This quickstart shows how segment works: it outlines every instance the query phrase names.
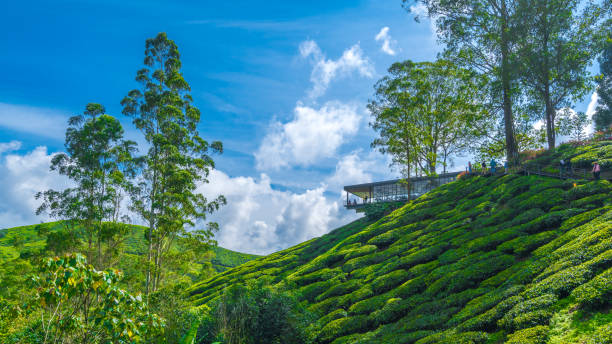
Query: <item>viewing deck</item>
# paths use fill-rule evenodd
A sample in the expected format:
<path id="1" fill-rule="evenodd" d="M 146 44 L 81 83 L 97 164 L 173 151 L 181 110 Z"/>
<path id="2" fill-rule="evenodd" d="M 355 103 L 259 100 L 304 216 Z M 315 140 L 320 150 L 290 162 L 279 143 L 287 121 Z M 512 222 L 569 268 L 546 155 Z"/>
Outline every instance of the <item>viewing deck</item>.
<path id="1" fill-rule="evenodd" d="M 343 190 L 347 192 L 347 198 L 344 206 L 349 209 L 359 209 L 364 207 L 368 204 L 387 202 L 407 201 L 409 199 L 414 199 L 428 192 L 441 185 L 455 181 L 457 177 L 461 172 L 453 172 L 430 177 L 413 177 L 409 179 L 410 189 L 410 197 L 408 197 L 408 187 L 401 181 L 404 179 L 399 179 L 369 183 L 345 186 Z M 356 196 L 359 200 L 349 198 L 349 194 Z"/>

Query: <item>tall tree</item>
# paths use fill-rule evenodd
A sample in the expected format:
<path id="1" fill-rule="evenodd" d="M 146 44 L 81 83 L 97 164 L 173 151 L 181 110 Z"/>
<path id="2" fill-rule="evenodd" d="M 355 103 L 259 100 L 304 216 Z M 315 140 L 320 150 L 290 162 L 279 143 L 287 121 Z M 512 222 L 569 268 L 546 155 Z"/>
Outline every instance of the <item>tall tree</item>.
<path id="1" fill-rule="evenodd" d="M 42 198 L 43 202 L 37 210 L 37 214 L 48 211 L 52 217 L 64 220 L 66 237 L 77 238 L 74 231 L 85 230 L 88 259 L 99 268 L 105 268 L 110 262 L 109 254 L 113 252 L 118 240 L 128 231 L 125 225 L 119 223 L 122 197 L 130 187 L 130 180 L 135 174 L 133 155 L 136 146 L 135 142 L 123 139 L 123 128 L 117 119 L 106 114 L 103 105 L 91 103 L 86 106 L 84 114 L 71 117 L 66 132 L 65 153 L 56 154 L 52 159 L 51 170 L 68 177 L 75 185 L 61 191 L 49 190 L 37 193 L 37 198 Z M 104 253 L 103 246 L 111 250 Z"/>
<path id="2" fill-rule="evenodd" d="M 516 96 L 516 83 L 517 77 L 512 61 L 512 56 L 516 49 L 516 38 L 513 31 L 516 27 L 517 17 L 517 0 L 403 0 L 404 6 L 410 10 L 415 2 L 422 4 L 426 7 L 428 16 L 436 22 L 438 35 L 441 41 L 446 44 L 446 48 L 449 53 L 459 65 L 475 69 L 488 75 L 495 86 L 491 88 L 497 109 L 501 109 L 503 116 L 506 154 L 508 161 L 518 161 L 518 148 L 515 132 L 515 117 L 513 113 L 513 100 Z"/>
<path id="3" fill-rule="evenodd" d="M 521 80 L 527 87 L 530 96 L 528 100 L 536 110 L 537 119 L 543 119 L 546 126 L 547 141 L 549 149 L 555 148 L 556 136 L 559 129 L 556 125 L 558 111 L 572 106 L 573 102 L 583 98 L 593 88 L 593 78 L 588 72 L 587 68 L 600 50 L 602 39 L 602 22 L 606 13 L 602 5 L 578 0 L 519 0 L 517 34 L 519 41 L 516 58 L 521 71 Z"/>
<path id="4" fill-rule="evenodd" d="M 607 39 L 607 44 L 599 61 L 601 74 L 598 78 L 597 83 L 597 91 L 599 99 L 595 114 L 593 115 L 593 119 L 596 130 L 601 131 L 611 130 L 612 122 L 612 33 Z"/>
<path id="5" fill-rule="evenodd" d="M 481 75 L 465 69 L 457 68 L 447 60 L 438 61 L 417 63 L 410 61 L 393 64 L 389 69 L 389 75 L 381 79 L 375 86 L 376 92 L 374 100 L 370 101 L 369 108 L 374 118 L 371 126 L 380 134 L 372 145 L 381 149 L 382 153 L 390 153 L 395 164 L 400 165 L 406 179 L 413 173 L 423 172 L 429 175 L 436 174 L 437 165 L 441 162 L 445 171 L 450 157 L 465 150 L 487 123 L 488 117 L 480 101 L 480 91 L 486 82 Z"/>
<path id="6" fill-rule="evenodd" d="M 175 241 L 186 233 L 186 226 L 193 226 L 197 220 L 204 220 L 207 214 L 212 213 L 225 203 L 223 195 L 210 201 L 196 190 L 200 183 L 207 183 L 210 170 L 214 168 L 214 162 L 208 152 L 222 152 L 222 142 L 215 141 L 210 144 L 199 136 L 197 126 L 200 121 L 200 112 L 193 104 L 189 85 L 183 78 L 178 47 L 165 33 L 160 33 L 156 37 L 146 40 L 145 51 L 144 68 L 137 72 L 136 80 L 141 84 L 141 88 L 130 91 L 122 101 L 123 113 L 132 117 L 134 125 L 142 132 L 149 146 L 148 152 L 144 157 L 143 180 L 133 198 L 133 207 L 149 224 L 147 235 L 148 245 L 145 288 L 146 295 L 158 288 L 163 277 L 164 259 Z M 205 240 L 212 240 L 212 234 L 218 227 L 216 223 L 209 223 L 208 227 L 203 231 Z"/>

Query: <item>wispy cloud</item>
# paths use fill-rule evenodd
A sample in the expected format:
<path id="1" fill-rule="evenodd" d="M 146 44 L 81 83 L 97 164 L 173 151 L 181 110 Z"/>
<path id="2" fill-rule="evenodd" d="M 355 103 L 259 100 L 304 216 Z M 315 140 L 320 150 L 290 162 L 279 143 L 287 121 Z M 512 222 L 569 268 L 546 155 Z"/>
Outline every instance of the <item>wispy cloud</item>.
<path id="1" fill-rule="evenodd" d="M 220 19 L 205 19 L 201 20 L 191 20 L 184 22 L 189 25 L 204 25 L 213 26 L 219 28 L 228 28 L 259 31 L 299 31 L 313 29 L 314 25 L 308 20 L 304 19 L 289 21 L 265 20 L 242 20 Z"/>
<path id="2" fill-rule="evenodd" d="M 214 108 L 221 112 L 229 113 L 234 114 L 249 114 L 249 111 L 243 108 L 237 106 L 227 101 L 216 95 L 207 92 L 202 94 L 203 98 L 207 100 Z"/>
<path id="3" fill-rule="evenodd" d="M 69 116 L 65 113 L 57 110 L 44 108 L 2 103 L 0 103 L 0 126 L 12 130 L 32 134 L 38 136 L 49 138 L 62 140 L 64 136 L 67 120 Z"/>
<path id="4" fill-rule="evenodd" d="M 338 77 L 351 75 L 354 71 L 362 76 L 370 78 L 374 76 L 374 67 L 371 61 L 364 54 L 358 43 L 347 49 L 343 53 L 337 60 L 327 59 L 315 41 L 309 40 L 301 43 L 299 48 L 300 54 L 303 58 L 312 58 L 314 65 L 310 78 L 313 86 L 308 95 L 313 99 L 320 97 L 324 94 L 332 81 Z"/>
<path id="5" fill-rule="evenodd" d="M 6 142 L 0 142 L 0 154 L 6 153 L 7 152 L 11 152 L 20 149 L 22 144 L 20 141 L 12 140 L 14 141 Z"/>
<path id="6" fill-rule="evenodd" d="M 380 31 L 375 37 L 376 42 L 381 41 L 382 41 L 382 43 L 381 50 L 387 54 L 392 56 L 396 55 L 396 51 L 391 47 L 397 44 L 396 40 L 392 40 L 392 39 L 389 33 L 389 27 L 383 27 Z"/>

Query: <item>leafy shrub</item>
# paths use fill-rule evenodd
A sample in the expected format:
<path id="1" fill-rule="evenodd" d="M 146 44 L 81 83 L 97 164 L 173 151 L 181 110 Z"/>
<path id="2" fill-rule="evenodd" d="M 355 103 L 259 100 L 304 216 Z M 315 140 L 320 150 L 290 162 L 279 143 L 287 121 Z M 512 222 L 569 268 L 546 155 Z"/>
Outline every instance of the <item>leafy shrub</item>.
<path id="1" fill-rule="evenodd" d="M 368 314 L 378 309 L 382 308 L 385 303 L 390 297 L 390 295 L 384 294 L 379 294 L 381 295 L 376 295 L 372 297 L 358 302 L 352 305 L 349 309 L 349 314 L 353 315 L 362 314 Z"/>
<path id="2" fill-rule="evenodd" d="M 611 196 L 607 193 L 599 193 L 576 200 L 571 203 L 571 206 L 577 208 L 592 208 L 590 209 L 597 208 L 603 206 L 606 202 L 610 202 Z"/>
<path id="3" fill-rule="evenodd" d="M 461 311 L 454 315 L 452 319 L 449 321 L 449 325 L 454 326 L 478 314 L 480 314 L 496 305 L 506 298 L 517 295 L 524 287 L 519 285 L 514 286 L 502 290 L 498 289 L 493 290 L 481 296 L 474 298 L 466 304 L 466 305 Z"/>
<path id="4" fill-rule="evenodd" d="M 555 294 L 561 297 L 567 296 L 574 288 L 588 281 L 592 273 L 589 269 L 582 265 L 578 266 L 575 266 L 558 272 L 553 275 L 546 278 L 527 289 L 525 293 L 527 297 L 537 297 L 538 295 L 549 294 Z"/>
<path id="5" fill-rule="evenodd" d="M 537 326 L 521 330 L 509 335 L 506 344 L 545 344 L 548 338 L 548 326 Z"/>
<path id="6" fill-rule="evenodd" d="M 408 279 L 410 275 L 406 270 L 397 270 L 384 275 L 377 278 L 371 283 L 373 291 L 376 293 L 382 293 L 392 289 L 398 285 L 402 283 Z"/>
<path id="7" fill-rule="evenodd" d="M 554 294 L 545 294 L 538 297 L 517 303 L 514 307 L 504 315 L 502 319 L 498 322 L 499 326 L 509 330 L 513 330 L 526 327 L 521 325 L 527 325 L 531 322 L 536 322 L 536 324 L 542 324 L 543 319 L 548 320 L 552 314 L 544 311 L 549 307 L 555 303 L 558 299 Z"/>
<path id="8" fill-rule="evenodd" d="M 386 215 L 390 213 L 394 210 L 402 206 L 406 202 L 386 202 L 384 203 L 375 203 L 366 205 L 364 209 L 365 215 L 369 221 L 373 221 L 381 218 Z"/>
<path id="9" fill-rule="evenodd" d="M 572 291 L 571 295 L 581 306 L 589 308 L 596 308 L 608 305 L 612 302 L 612 267 L 597 276 L 590 281 L 578 287 Z"/>
<path id="10" fill-rule="evenodd" d="M 323 292 L 314 299 L 318 302 L 333 296 L 338 296 L 346 294 L 354 291 L 360 288 L 362 283 L 358 280 L 354 279 L 355 280 L 350 280 L 345 282 L 336 284 L 332 286 Z"/>
<path id="11" fill-rule="evenodd" d="M 594 334 L 592 338 L 591 337 L 587 343 L 588 344 L 612 344 L 612 324 L 605 324 L 603 325 L 598 327 L 594 332 Z"/>
<path id="12" fill-rule="evenodd" d="M 143 343 L 147 337 L 157 334 L 164 324 L 157 315 L 149 313 L 147 306 L 140 295 L 134 296 L 117 286 L 122 274 L 116 270 L 98 271 L 86 263 L 86 258 L 79 254 L 69 254 L 64 256 L 46 259 L 39 265 L 39 273 L 31 278 L 31 283 L 36 292 L 29 305 L 32 312 L 40 311 L 42 316 L 46 320 L 41 329 L 47 339 L 54 342 L 69 341 L 86 343 L 97 342 L 120 342 Z"/>
<path id="13" fill-rule="evenodd" d="M 483 330 L 489 332 L 496 329 L 496 322 L 500 319 L 511 309 L 518 303 L 522 301 L 521 296 L 516 295 L 508 298 L 497 304 L 497 305 L 486 312 L 469 319 L 457 326 L 458 331 L 466 331 Z"/>
<path id="14" fill-rule="evenodd" d="M 335 284 L 330 280 L 326 280 L 328 281 L 323 281 L 312 283 L 301 288 L 298 291 L 302 298 L 311 302 L 315 301 L 321 294 L 327 291 L 330 287 Z"/>
<path id="15" fill-rule="evenodd" d="M 444 251 L 446 245 L 438 245 L 422 249 L 416 252 L 400 258 L 398 265 L 403 268 L 407 268 L 433 260 Z"/>
<path id="16" fill-rule="evenodd" d="M 403 298 L 407 298 L 411 296 L 420 292 L 426 288 L 425 277 L 423 276 L 419 276 L 415 278 L 407 281 L 395 289 L 394 292 L 397 297 Z"/>
<path id="17" fill-rule="evenodd" d="M 363 315 L 359 316 L 347 317 L 334 320 L 330 322 L 322 328 L 318 335 L 318 339 L 321 341 L 326 342 L 330 341 L 335 338 L 340 337 L 344 335 L 356 332 L 362 332 L 368 329 L 369 325 L 368 317 Z"/>
<path id="18" fill-rule="evenodd" d="M 344 257 L 345 260 L 348 260 L 375 252 L 377 250 L 377 246 L 373 245 L 364 245 L 357 248 L 352 249 L 347 251 L 343 250 L 341 253 L 346 253 Z"/>
<path id="19" fill-rule="evenodd" d="M 519 255 L 524 256 L 529 253 L 533 250 L 554 239 L 558 234 L 554 231 L 547 231 L 528 236 L 522 236 L 506 242 L 502 244 L 497 247 L 500 251 L 508 253 L 514 253 Z"/>
<path id="20" fill-rule="evenodd" d="M 286 292 L 258 283 L 246 285 L 233 285 L 226 289 L 213 308 L 214 326 L 222 336 L 224 343 L 233 344 L 248 344 L 279 343 L 298 344 L 310 342 L 310 338 L 305 329 L 311 321 L 310 316 L 301 306 L 296 297 Z"/>
<path id="21" fill-rule="evenodd" d="M 343 272 L 351 272 L 351 271 L 384 261 L 387 257 L 383 255 L 371 254 L 364 256 L 355 258 L 348 260 L 342 267 Z"/>

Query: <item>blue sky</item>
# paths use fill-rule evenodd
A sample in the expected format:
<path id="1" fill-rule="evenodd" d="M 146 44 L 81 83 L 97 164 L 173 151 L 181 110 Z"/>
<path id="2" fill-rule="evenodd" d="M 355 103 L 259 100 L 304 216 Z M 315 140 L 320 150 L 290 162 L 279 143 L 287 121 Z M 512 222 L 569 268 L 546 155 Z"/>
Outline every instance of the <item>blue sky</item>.
<path id="1" fill-rule="evenodd" d="M 396 176 L 388 167 L 386 158 L 368 148 L 374 134 L 368 127 L 369 116 L 365 107 L 373 91 L 373 85 L 393 62 L 408 59 L 419 61 L 434 59 L 439 49 L 429 21 L 416 22 L 401 6 L 401 1 L 266 1 L 107 1 L 7 2 L 0 14 L 0 64 L 3 68 L 0 84 L 0 184 L 7 192 L 0 199 L 0 228 L 34 223 L 47 219 L 32 215 L 37 202 L 31 197 L 35 191 L 66 186 L 66 180 L 47 172 L 50 155 L 62 150 L 66 118 L 80 112 L 89 101 L 104 104 L 108 113 L 121 119 L 128 137 L 143 142 L 128 119 L 121 114 L 120 100 L 136 85 L 133 80 L 136 72 L 142 65 L 145 39 L 164 31 L 179 45 L 185 78 L 191 85 L 193 98 L 203 114 L 200 130 L 205 139 L 223 141 L 225 153 L 216 159 L 218 169 L 201 191 L 207 195 L 226 194 L 230 203 L 212 219 L 220 223 L 222 229 L 218 236 L 220 245 L 248 252 L 267 253 L 322 234 L 354 218 L 355 214 L 345 211 L 340 204 L 342 185 Z M 591 99 L 585 99 L 576 109 L 585 111 Z"/>

